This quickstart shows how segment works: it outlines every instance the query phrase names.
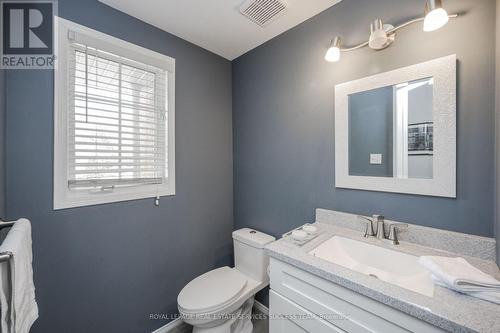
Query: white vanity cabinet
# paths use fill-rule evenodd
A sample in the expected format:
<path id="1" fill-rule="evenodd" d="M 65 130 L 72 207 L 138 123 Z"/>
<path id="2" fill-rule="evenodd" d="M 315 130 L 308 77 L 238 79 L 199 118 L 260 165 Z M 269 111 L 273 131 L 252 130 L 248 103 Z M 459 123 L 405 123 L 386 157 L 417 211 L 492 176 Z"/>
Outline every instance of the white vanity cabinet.
<path id="1" fill-rule="evenodd" d="M 384 333 L 407 332 L 424 332 L 429 333 L 446 331 L 441 329 L 367 297 L 276 259 L 271 257 L 270 264 L 270 283 L 271 287 L 270 296 L 270 333 L 281 333 L 312 332 L 316 333 L 329 332 L 379 332 Z"/>

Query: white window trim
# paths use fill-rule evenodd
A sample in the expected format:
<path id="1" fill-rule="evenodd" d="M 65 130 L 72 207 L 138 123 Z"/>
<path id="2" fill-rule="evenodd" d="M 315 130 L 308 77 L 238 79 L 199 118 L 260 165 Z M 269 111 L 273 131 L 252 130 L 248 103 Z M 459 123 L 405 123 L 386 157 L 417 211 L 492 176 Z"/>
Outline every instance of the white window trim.
<path id="1" fill-rule="evenodd" d="M 54 73 L 54 190 L 53 204 L 55 210 L 60 209 L 155 197 L 175 194 L 175 59 L 119 39 L 61 18 L 56 16 L 55 27 L 57 34 L 55 41 L 55 52 L 57 61 Z M 70 31 L 87 36 L 92 39 L 92 45 L 107 51 L 143 63 L 168 71 L 168 153 L 167 157 L 168 169 L 168 178 L 160 185 L 153 184 L 128 187 L 115 188 L 112 192 L 103 191 L 98 193 L 86 191 L 71 191 L 68 187 L 68 159 L 67 152 L 68 138 L 67 107 L 68 94 L 67 51 L 69 44 L 68 35 Z"/>

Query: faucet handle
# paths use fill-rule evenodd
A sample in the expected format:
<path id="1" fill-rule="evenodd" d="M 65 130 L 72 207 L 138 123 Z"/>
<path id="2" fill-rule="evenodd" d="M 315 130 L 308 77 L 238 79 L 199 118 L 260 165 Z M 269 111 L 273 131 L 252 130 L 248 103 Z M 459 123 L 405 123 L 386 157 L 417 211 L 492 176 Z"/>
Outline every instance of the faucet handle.
<path id="1" fill-rule="evenodd" d="M 367 221 L 364 237 L 366 237 L 375 236 L 375 232 L 373 228 L 373 220 L 361 215 L 356 216 L 360 219 L 363 219 Z"/>
<path id="2" fill-rule="evenodd" d="M 389 225 L 389 234 L 387 238 L 389 240 L 395 245 L 398 245 L 399 243 L 397 236 L 396 228 L 404 228 L 408 227 L 408 224 L 402 223 L 393 223 Z"/>

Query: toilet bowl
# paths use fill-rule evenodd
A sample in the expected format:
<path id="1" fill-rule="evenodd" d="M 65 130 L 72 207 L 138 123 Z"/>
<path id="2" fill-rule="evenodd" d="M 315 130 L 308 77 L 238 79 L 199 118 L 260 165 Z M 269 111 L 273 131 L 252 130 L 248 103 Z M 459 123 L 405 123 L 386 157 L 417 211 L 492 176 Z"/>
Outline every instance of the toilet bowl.
<path id="1" fill-rule="evenodd" d="M 267 272 L 269 260 L 263 248 L 276 238 L 248 228 L 244 228 L 233 232 L 233 241 L 235 256 L 235 268 L 225 266 L 209 271 L 195 278 L 182 289 L 178 297 L 178 308 L 181 316 L 185 322 L 193 326 L 193 333 L 252 333 L 251 312 L 255 294 L 269 284 L 269 278 Z"/>

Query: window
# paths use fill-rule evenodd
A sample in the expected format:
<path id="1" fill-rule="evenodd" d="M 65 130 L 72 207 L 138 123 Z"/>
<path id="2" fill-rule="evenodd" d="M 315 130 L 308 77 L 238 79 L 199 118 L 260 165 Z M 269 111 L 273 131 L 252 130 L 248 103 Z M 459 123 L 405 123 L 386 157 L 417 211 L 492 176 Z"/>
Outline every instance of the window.
<path id="1" fill-rule="evenodd" d="M 55 74 L 54 208 L 57 209 L 175 194 L 174 106 L 175 60 L 168 57 L 62 19 L 57 18 L 58 30 L 57 66 Z"/>

